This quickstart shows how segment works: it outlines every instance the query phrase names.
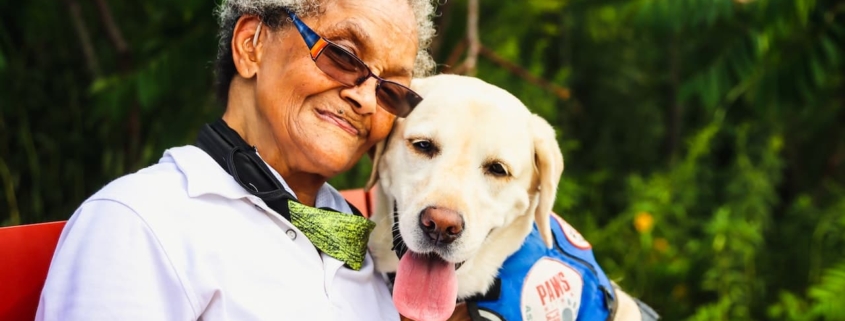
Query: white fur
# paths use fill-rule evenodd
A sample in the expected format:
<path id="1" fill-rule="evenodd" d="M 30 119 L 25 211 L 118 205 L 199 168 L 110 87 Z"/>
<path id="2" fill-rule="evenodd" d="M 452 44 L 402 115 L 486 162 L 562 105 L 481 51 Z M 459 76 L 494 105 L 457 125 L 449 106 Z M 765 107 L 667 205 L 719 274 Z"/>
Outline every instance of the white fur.
<path id="1" fill-rule="evenodd" d="M 380 272 L 396 272 L 398 260 L 392 248 L 393 205 L 398 205 L 399 230 L 408 248 L 416 253 L 435 253 L 448 262 L 464 264 L 457 270 L 459 299 L 485 292 L 493 283 L 498 269 L 509 255 L 517 251 L 536 220 L 547 244 L 551 247 L 552 241 L 548 220 L 563 167 L 563 159 L 552 127 L 541 118 L 533 114 L 515 97 L 506 91 L 475 78 L 452 75 L 439 75 L 412 81 L 412 88 L 425 98 L 406 119 L 397 119 L 390 137 L 376 148 L 373 174 L 367 188 L 377 184 L 377 201 L 372 218 L 377 224 L 370 239 L 370 249 Z M 430 206 L 448 208 L 462 215 L 466 226 L 459 238 L 450 245 L 437 247 L 426 242 L 418 224 L 420 211 Z M 633 301 L 626 295 L 620 298 L 620 311 L 615 320 L 640 320 L 639 311 Z M 493 161 L 502 162 L 508 173 L 508 177 L 498 177 L 485 171 L 485 165 Z M 412 143 L 426 139 L 439 148 L 439 152 L 432 156 L 420 152 Z"/>

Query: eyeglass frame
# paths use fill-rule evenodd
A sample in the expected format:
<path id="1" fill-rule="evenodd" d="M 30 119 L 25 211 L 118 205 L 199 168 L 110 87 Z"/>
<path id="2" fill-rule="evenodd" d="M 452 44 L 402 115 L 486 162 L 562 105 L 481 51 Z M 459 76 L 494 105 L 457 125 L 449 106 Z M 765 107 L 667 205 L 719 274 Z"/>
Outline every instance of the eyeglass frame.
<path id="1" fill-rule="evenodd" d="M 361 58 L 318 34 L 296 16 L 296 14 L 288 10 L 285 10 L 293 22 L 309 49 L 309 54 L 314 63 L 322 54 L 324 49 L 331 45 L 335 47 L 351 57 L 367 69 L 367 75 L 359 78 L 351 87 L 358 86 L 370 78 L 375 78 L 377 82 L 376 89 L 376 98 L 378 102 L 378 91 L 382 83 L 389 83 L 403 88 L 417 100 L 415 101 L 408 100 L 408 111 L 402 114 L 393 113 L 388 108 L 380 107 L 384 110 L 401 118 L 407 117 L 423 99 L 422 96 L 417 93 L 410 88 L 397 82 L 382 78 L 374 74 L 371 69 Z M 257 41 L 259 37 L 262 25 L 260 20 L 253 38 L 253 47 L 257 46 Z M 339 82 L 347 86 L 350 86 L 335 78 L 324 71 L 317 65 L 322 72 Z M 396 108 L 389 108 L 395 110 Z"/>

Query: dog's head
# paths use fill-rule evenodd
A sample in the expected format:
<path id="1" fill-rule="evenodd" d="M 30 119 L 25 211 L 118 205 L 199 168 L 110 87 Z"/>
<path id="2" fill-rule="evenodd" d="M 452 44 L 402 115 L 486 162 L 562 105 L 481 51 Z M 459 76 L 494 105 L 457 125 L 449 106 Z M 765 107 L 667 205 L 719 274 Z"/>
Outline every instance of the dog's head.
<path id="1" fill-rule="evenodd" d="M 453 311 L 456 300 L 484 291 L 492 284 L 497 270 L 507 257 L 519 248 L 535 220 L 547 245 L 552 246 L 549 218 L 563 166 L 563 159 L 550 124 L 532 113 L 515 97 L 504 90 L 475 78 L 452 75 L 439 75 L 412 81 L 412 88 L 425 98 L 406 119 L 397 119 L 389 138 L 375 149 L 373 174 L 367 188 L 379 182 L 381 193 L 374 218 L 378 224 L 370 240 L 377 267 L 383 271 L 391 271 L 385 265 L 397 262 L 388 256 L 392 220 L 387 212 L 395 206 L 396 227 L 408 250 L 395 265 L 394 303 L 401 314 L 419 320 L 445 320 Z"/>
<path id="2" fill-rule="evenodd" d="M 387 198 L 394 201 L 397 208 L 399 230 L 410 252 L 425 254 L 435 254 L 445 261 L 458 264 L 475 256 L 486 239 L 518 219 L 533 216 L 547 244 L 551 247 L 552 237 L 549 228 L 549 218 L 563 166 L 563 158 L 550 125 L 539 116 L 531 114 L 521 101 L 506 91 L 476 78 L 453 75 L 440 75 L 412 81 L 412 86 L 425 100 L 406 118 L 397 120 L 390 136 L 377 150 L 374 156 L 374 170 L 368 188 L 378 181 Z"/>

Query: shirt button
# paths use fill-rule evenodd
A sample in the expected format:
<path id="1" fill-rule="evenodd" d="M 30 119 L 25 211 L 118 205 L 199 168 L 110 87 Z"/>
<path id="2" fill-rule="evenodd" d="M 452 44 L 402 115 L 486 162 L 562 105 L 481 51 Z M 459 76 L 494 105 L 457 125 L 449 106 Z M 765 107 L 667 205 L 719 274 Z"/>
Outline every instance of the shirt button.
<path id="1" fill-rule="evenodd" d="M 295 240 L 297 235 L 295 231 L 291 229 L 289 229 L 286 231 L 286 235 L 292 240 Z"/>

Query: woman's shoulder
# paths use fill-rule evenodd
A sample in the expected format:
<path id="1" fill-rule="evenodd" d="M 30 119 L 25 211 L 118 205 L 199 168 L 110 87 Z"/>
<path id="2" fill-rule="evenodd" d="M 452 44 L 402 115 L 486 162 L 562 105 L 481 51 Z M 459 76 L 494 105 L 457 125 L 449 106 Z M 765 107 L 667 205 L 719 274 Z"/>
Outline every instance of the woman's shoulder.
<path id="1" fill-rule="evenodd" d="M 204 219 L 217 216 L 230 216 L 236 212 L 241 212 L 246 208 L 252 208 L 242 201 L 237 201 L 252 196 L 239 185 L 210 157 L 201 150 L 193 146 L 184 146 L 167 149 L 159 162 L 133 173 L 122 176 L 110 182 L 86 200 L 86 203 L 97 201 L 113 201 L 124 205 L 139 215 L 151 221 L 158 220 L 169 222 L 181 219 L 189 222 L 200 217 Z"/>
<path id="2" fill-rule="evenodd" d="M 149 166 L 136 172 L 124 175 L 115 179 L 107 184 L 89 198 L 89 200 L 96 199 L 111 199 L 119 201 L 124 201 L 167 198 L 166 199 L 177 198 L 182 195 L 186 194 L 186 187 L 184 177 L 174 163 L 164 163 L 160 162 Z"/>
<path id="3" fill-rule="evenodd" d="M 137 212 L 161 212 L 163 208 L 182 207 L 180 204 L 190 200 L 189 176 L 208 176 L 201 173 L 205 170 L 198 168 L 188 169 L 184 167 L 196 167 L 209 162 L 216 165 L 210 158 L 204 162 L 201 158 L 205 154 L 194 146 L 182 146 L 165 150 L 162 157 L 157 163 L 150 165 L 135 172 L 123 175 L 108 183 L 88 198 L 85 202 L 89 202 L 101 200 L 121 203 Z M 210 185 L 205 180 L 202 185 Z"/>
<path id="4" fill-rule="evenodd" d="M 213 190 L 214 185 L 225 185 L 220 182 L 221 173 L 225 174 L 211 158 L 197 147 L 188 145 L 166 149 L 159 161 L 135 172 L 124 175 L 115 179 L 93 194 L 90 199 L 112 199 L 122 201 L 138 201 L 142 202 L 153 201 L 160 203 L 170 203 L 188 198 L 197 192 L 192 192 L 193 187 L 203 187 Z"/>
<path id="5" fill-rule="evenodd" d="M 83 202 L 77 212 L 82 212 L 91 218 L 118 215 L 114 209 L 120 208 L 126 218 L 135 217 L 146 226 L 154 234 L 159 236 L 162 243 L 178 247 L 188 243 L 197 243 L 190 240 L 198 238 L 203 239 L 201 231 L 208 230 L 218 231 L 232 225 L 246 211 L 255 210 L 248 202 L 238 201 L 241 194 L 235 193 L 237 185 L 228 177 L 215 172 L 220 170 L 210 165 L 219 166 L 211 160 L 180 157 L 168 150 L 159 162 L 135 172 L 120 177 L 110 182 Z M 210 162 L 207 168 L 202 168 L 204 162 Z M 185 168 L 185 164 L 193 164 L 191 169 Z M 102 204 L 113 204 L 105 208 Z"/>

